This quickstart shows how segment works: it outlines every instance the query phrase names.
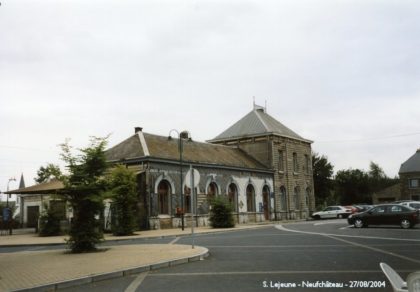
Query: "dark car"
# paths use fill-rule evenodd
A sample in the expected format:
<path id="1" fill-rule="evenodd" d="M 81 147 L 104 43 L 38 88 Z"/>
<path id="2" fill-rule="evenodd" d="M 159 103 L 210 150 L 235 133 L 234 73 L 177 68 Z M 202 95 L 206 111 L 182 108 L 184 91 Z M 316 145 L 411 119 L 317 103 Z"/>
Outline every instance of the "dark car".
<path id="1" fill-rule="evenodd" d="M 419 223 L 419 211 L 411 208 L 396 204 L 386 204 L 382 205 L 378 205 L 367 211 L 350 215 L 347 222 L 357 228 L 366 227 L 369 225 L 399 225 L 403 228 L 412 228 L 415 224 Z"/>
<path id="2" fill-rule="evenodd" d="M 352 206 L 357 210 L 354 212 L 352 213 L 359 213 L 367 211 L 373 207 L 375 206 L 371 205 L 364 204 L 362 205 L 356 205 Z"/>

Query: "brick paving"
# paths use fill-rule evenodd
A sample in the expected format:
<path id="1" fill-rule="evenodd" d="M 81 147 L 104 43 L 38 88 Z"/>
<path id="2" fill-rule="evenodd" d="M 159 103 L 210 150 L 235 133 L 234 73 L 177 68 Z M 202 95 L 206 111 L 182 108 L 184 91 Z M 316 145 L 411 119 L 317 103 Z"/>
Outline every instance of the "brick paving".
<path id="1" fill-rule="evenodd" d="M 68 281 L 74 279 L 116 272 L 142 266 L 155 265 L 159 263 L 191 258 L 206 253 L 207 249 L 200 247 L 193 248 L 189 245 L 160 244 L 124 245 L 121 241 L 122 245 L 109 247 L 104 251 L 94 253 L 76 254 L 70 254 L 67 250 L 35 251 L 30 251 L 7 253 L 0 253 L 0 291 L 11 291 Z M 40 237 L 33 233 L 31 234 L 20 234 L 0 237 L 0 246 L 36 245 L 61 244 L 65 242 L 65 236 L 47 237 Z M 191 234 L 191 228 L 185 228 L 185 230 L 177 229 L 142 231 L 133 236 L 125 237 L 117 237 L 110 235 L 105 235 L 105 240 L 128 240 L 138 238 L 151 238 L 171 236 L 183 236 Z M 207 227 L 195 228 L 194 233 L 202 233 L 225 232 L 244 229 L 255 228 L 268 225 L 242 225 L 234 228 L 224 229 L 212 229 Z"/>
<path id="2" fill-rule="evenodd" d="M 151 244 L 149 245 L 125 245 L 112 247 L 100 252 L 79 254 L 70 254 L 64 250 L 60 250 L 31 252 L 23 252 L 0 254 L 0 291 L 10 291 L 65 281 L 89 276 L 115 272 L 168 261 L 196 256 L 205 251 L 202 247 L 191 248 L 191 246 L 185 245 Z"/>

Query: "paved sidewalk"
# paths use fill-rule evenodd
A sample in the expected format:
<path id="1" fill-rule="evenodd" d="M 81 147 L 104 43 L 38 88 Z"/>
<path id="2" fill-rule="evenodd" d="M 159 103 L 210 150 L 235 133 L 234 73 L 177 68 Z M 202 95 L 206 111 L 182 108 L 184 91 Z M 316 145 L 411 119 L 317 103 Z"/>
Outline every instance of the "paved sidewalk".
<path id="1" fill-rule="evenodd" d="M 109 247 L 100 252 L 83 254 L 69 254 L 66 250 L 36 251 L 31 251 L 7 253 L 0 253 L 0 291 L 18 291 L 37 287 L 38 291 L 49 291 L 65 287 L 98 281 L 180 264 L 203 259 L 208 253 L 208 249 L 196 246 L 193 250 L 191 245 L 159 244 L 123 245 L 125 240 L 130 240 L 140 238 L 156 238 L 180 236 L 186 236 L 191 234 L 191 228 L 187 228 L 183 231 L 179 229 L 140 231 L 133 236 L 117 237 L 110 235 L 105 236 L 105 241 L 121 241 L 122 245 Z M 47 237 L 40 237 L 33 233 L 0 237 L 0 248 L 8 246 L 61 244 L 65 242 L 65 236 Z M 239 225 L 235 228 L 221 229 L 214 229 L 206 227 L 195 228 L 194 232 L 198 234 L 220 232 L 228 232 L 269 226 L 273 224 L 264 224 L 262 225 Z"/>
<path id="2" fill-rule="evenodd" d="M 40 237 L 34 233 L 27 233 L 25 234 L 21 234 L 0 236 L 0 247 L 11 246 L 34 245 L 50 245 L 64 244 L 67 236 Z M 135 235 L 129 236 L 114 236 L 110 234 L 105 234 L 105 241 L 116 241 L 131 240 L 141 238 L 155 238 L 179 236 L 186 236 L 191 235 L 191 227 L 186 227 L 183 232 L 180 228 L 155 230 L 141 231 L 136 232 Z M 267 224 L 260 224 L 238 225 L 233 228 L 224 228 L 214 229 L 210 227 L 198 227 L 194 228 L 194 233 L 198 234 L 220 232 L 238 231 L 239 230 L 256 228 L 273 225 L 273 221 Z"/>

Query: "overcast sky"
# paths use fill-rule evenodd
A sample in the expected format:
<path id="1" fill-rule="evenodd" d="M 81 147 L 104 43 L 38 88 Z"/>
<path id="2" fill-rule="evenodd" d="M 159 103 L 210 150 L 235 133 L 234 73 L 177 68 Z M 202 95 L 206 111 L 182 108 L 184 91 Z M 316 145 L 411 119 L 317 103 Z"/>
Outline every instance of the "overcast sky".
<path id="1" fill-rule="evenodd" d="M 17 182 L 10 182 L 10 189 L 17 188 L 20 175 L 24 174 L 26 185 L 31 185 L 39 167 L 49 162 L 62 164 L 59 158 L 60 148 L 56 146 L 71 137 L 71 144 L 77 147 L 87 146 L 90 135 L 103 136 L 110 134 L 109 146 L 113 146 L 133 134 L 135 125 L 143 127 L 145 132 L 167 136 L 172 128 L 190 131 L 194 140 L 204 141 L 215 137 L 252 110 L 253 95 L 257 104 L 264 105 L 266 100 L 269 114 L 305 138 L 313 140 L 312 149 L 328 158 L 336 170 L 354 168 L 368 170 L 370 160 L 378 163 L 390 177 L 397 175 L 400 165 L 420 148 L 420 1 L 391 1 L 343 0 L 221 1 L 88 1 L 0 0 L 0 191 L 6 191 L 9 178 L 16 177 Z"/>

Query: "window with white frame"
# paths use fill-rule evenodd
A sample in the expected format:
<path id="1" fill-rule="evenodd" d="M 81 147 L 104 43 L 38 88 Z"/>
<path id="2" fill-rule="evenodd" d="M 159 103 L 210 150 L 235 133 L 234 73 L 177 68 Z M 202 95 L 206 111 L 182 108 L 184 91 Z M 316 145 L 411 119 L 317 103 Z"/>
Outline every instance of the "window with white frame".
<path id="1" fill-rule="evenodd" d="M 216 183 L 215 182 L 211 182 L 208 187 L 207 190 L 207 196 L 209 200 L 213 200 L 218 194 L 218 187 Z"/>
<path id="2" fill-rule="evenodd" d="M 163 180 L 159 183 L 158 188 L 158 210 L 159 214 L 169 214 L 169 202 L 170 192 L 170 187 L 169 183 L 165 180 Z"/>

